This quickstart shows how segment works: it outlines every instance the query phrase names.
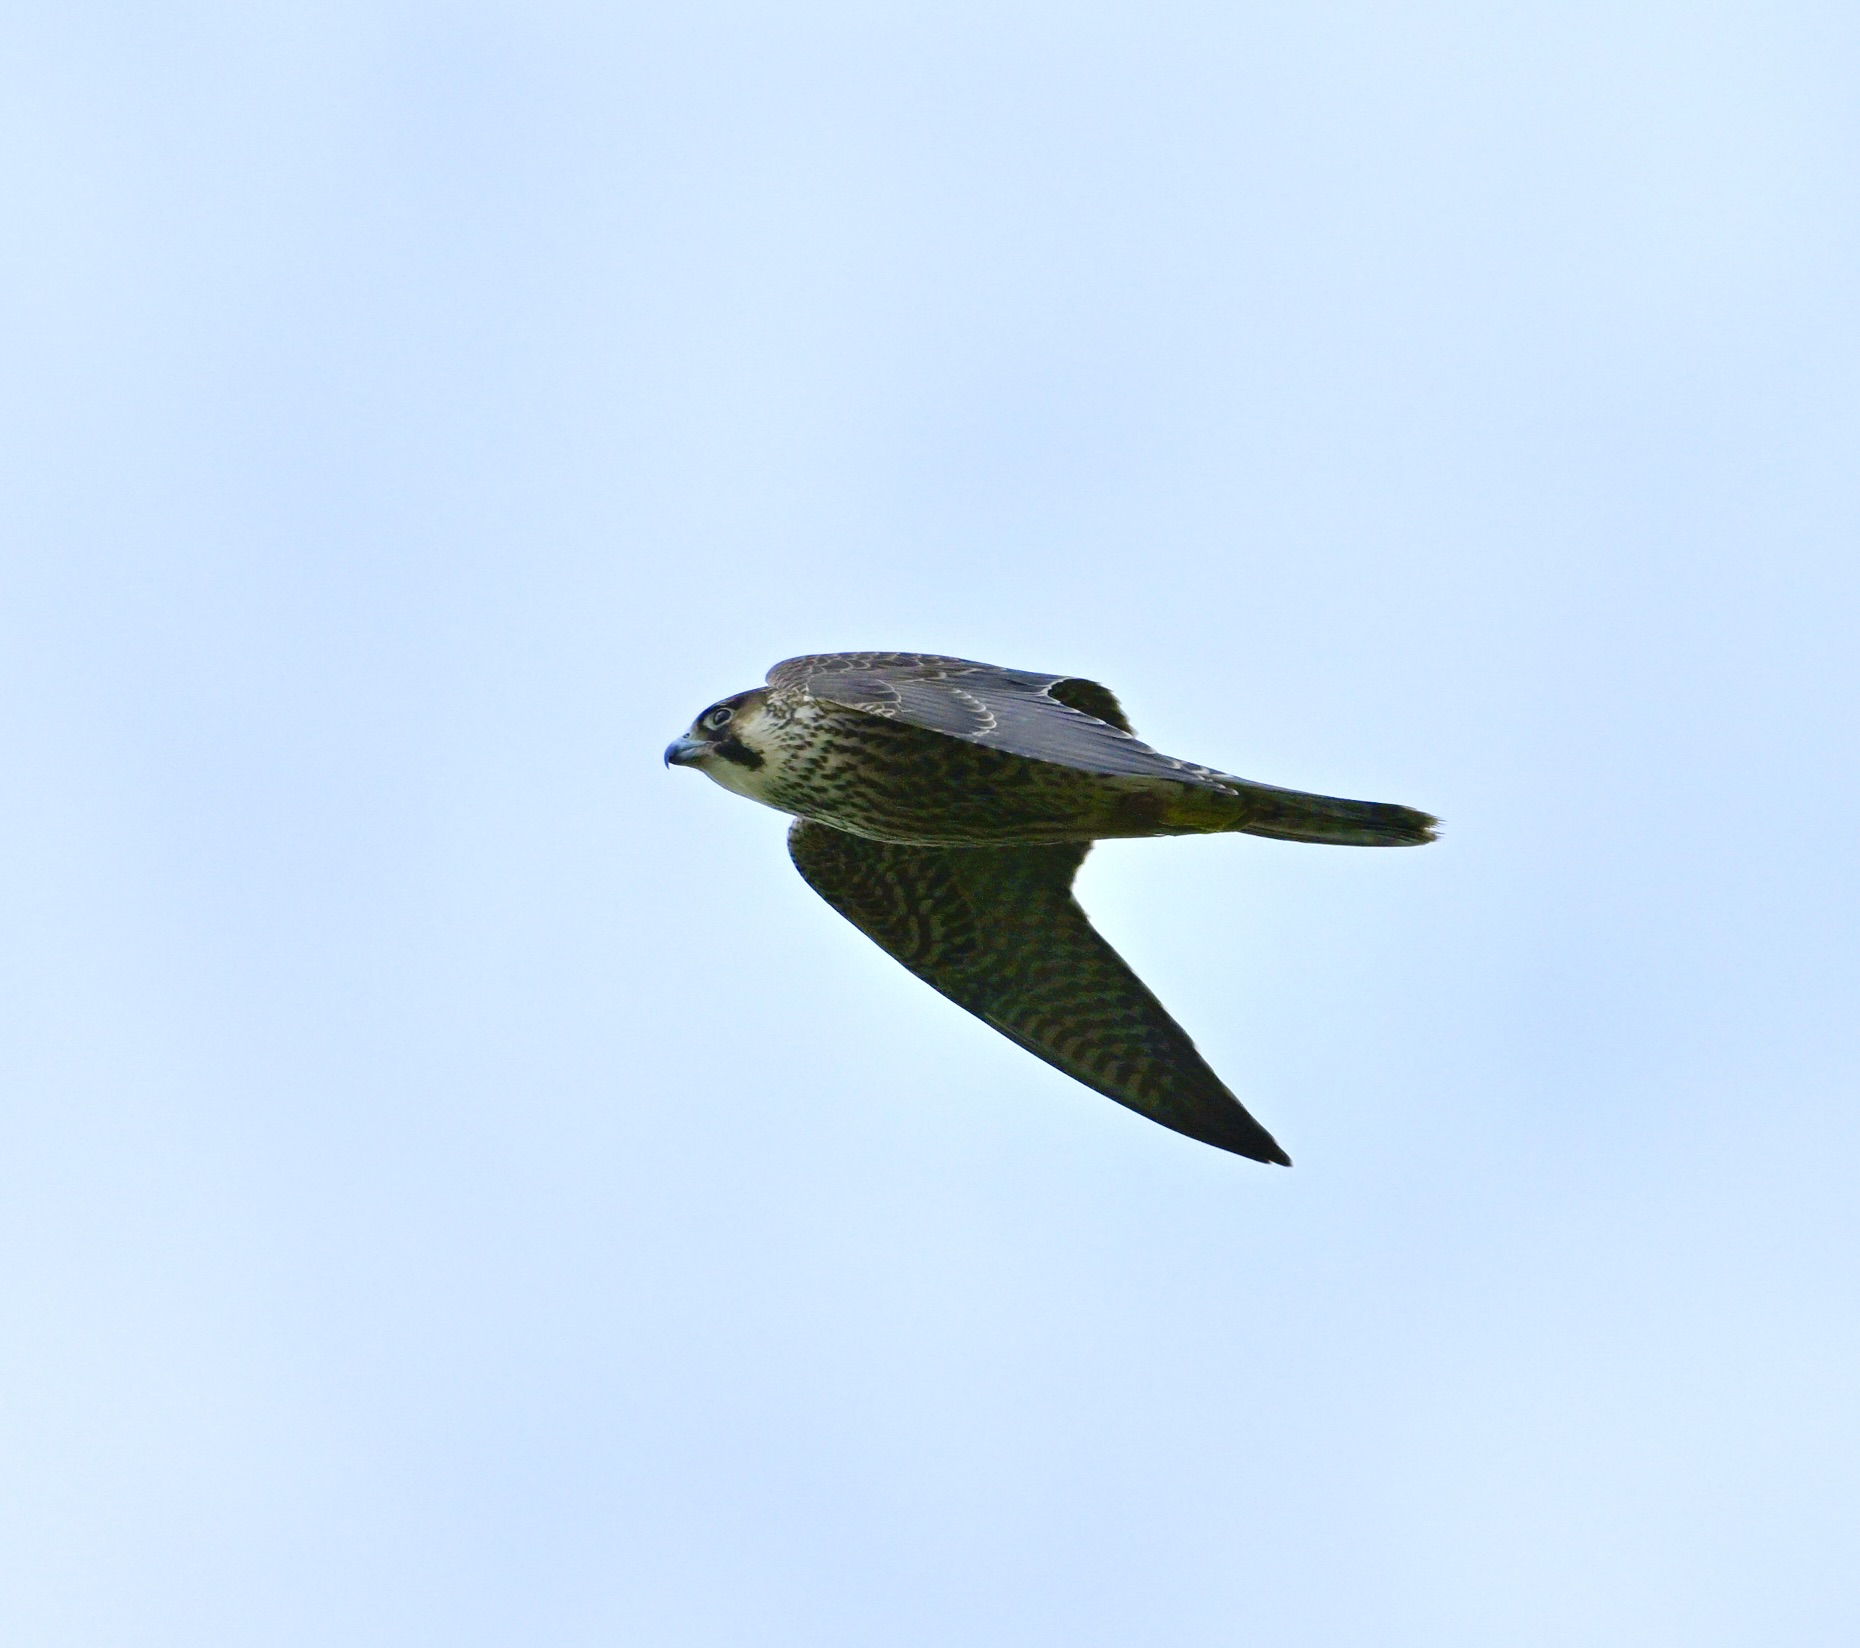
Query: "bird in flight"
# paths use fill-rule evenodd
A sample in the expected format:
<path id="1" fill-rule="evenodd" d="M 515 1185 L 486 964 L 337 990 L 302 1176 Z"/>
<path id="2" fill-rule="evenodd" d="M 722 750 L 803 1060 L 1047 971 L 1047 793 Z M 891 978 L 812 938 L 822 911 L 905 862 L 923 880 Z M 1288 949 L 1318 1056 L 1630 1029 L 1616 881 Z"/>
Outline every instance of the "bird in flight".
<path id="1" fill-rule="evenodd" d="M 1435 818 L 1405 806 L 1320 796 L 1257 783 L 1161 754 L 1138 740 L 1112 692 L 1090 679 L 1020 671 L 935 655 L 871 652 L 794 657 L 771 668 L 765 685 L 716 701 L 665 751 L 665 764 L 697 768 L 725 788 L 793 816 L 787 843 L 796 868 L 817 893 L 911 972 L 1027 1050 L 1085 1085 L 1182 1134 L 1257 1161 L 1290 1165 L 1290 1158 L 1212 1071 L 1179 1025 L 1093 927 L 1071 893 L 1072 881 L 1093 840 L 1236 832 L 1294 841 L 1366 846 L 1410 846 L 1434 840 Z"/>

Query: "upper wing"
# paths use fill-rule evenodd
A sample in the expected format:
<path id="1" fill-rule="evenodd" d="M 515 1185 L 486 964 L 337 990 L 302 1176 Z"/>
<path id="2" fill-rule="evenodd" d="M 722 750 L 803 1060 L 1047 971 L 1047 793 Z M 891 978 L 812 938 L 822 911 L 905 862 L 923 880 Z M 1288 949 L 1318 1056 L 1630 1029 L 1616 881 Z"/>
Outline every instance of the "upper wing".
<path id="1" fill-rule="evenodd" d="M 1133 736 L 1114 695 L 1100 684 L 1081 678 L 1011 670 L 962 659 L 902 653 L 848 653 L 790 658 L 769 670 L 768 684 L 1026 757 L 1105 775 L 1166 778 L 1188 783 L 1209 783 L 1218 775 L 1159 753 Z"/>
<path id="2" fill-rule="evenodd" d="M 1289 1165 L 1289 1158 L 1214 1074 L 1177 1023 L 1091 925 L 1069 890 L 1087 845 L 952 849 L 900 846 L 862 838 L 803 819 L 795 822 L 788 835 L 791 857 L 811 887 L 909 970 L 1040 1058 L 1095 1090 L 1185 1135 L 1256 1160 Z"/>
<path id="3" fill-rule="evenodd" d="M 1105 776 L 1169 780 L 1236 799 L 1240 803 L 1224 821 L 1212 813 L 1194 828 L 1236 830 L 1286 840 L 1367 846 L 1415 845 L 1433 840 L 1437 819 L 1409 807 L 1311 794 L 1248 780 L 1165 755 L 1135 738 L 1113 694 L 1088 679 L 1011 670 L 966 660 L 928 655 L 874 652 L 806 656 L 783 661 L 768 672 L 768 684 L 1028 758 Z"/>

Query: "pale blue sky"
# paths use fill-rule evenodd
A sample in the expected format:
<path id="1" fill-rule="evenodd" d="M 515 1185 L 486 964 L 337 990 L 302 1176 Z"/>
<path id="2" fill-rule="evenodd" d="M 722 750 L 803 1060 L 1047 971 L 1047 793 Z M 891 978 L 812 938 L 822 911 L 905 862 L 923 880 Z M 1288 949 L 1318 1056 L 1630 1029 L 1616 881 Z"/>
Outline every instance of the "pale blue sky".
<path id="1" fill-rule="evenodd" d="M 1310 5 L 97 5 L 14 7 L 0 57 L 5 392 L 0 707 L 10 802 L 0 813 L 0 1638 L 38 1648 L 165 1645 L 1248 1648 L 1843 1648 L 1860 1636 L 1855 817 L 1860 409 L 1860 13 L 1832 4 Z M 1086 904 L 1299 1164 L 1276 1172 L 1194 1145 L 1070 1084 L 921 987 L 818 902 L 786 865 L 780 821 L 657 759 L 694 712 L 793 652 L 875 646 L 942 651 L 1104 679 L 1159 747 L 1263 780 L 1428 807 L 1447 833 L 1422 853 L 1355 853 L 1237 839 L 1111 844 L 1086 869 Z"/>

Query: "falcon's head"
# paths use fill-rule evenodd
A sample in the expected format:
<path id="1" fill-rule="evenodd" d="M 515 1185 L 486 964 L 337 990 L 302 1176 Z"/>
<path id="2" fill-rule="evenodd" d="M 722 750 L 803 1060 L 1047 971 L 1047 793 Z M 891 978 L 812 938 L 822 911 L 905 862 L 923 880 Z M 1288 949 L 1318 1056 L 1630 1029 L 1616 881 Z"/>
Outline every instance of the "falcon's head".
<path id="1" fill-rule="evenodd" d="M 700 714 L 685 734 L 672 742 L 664 752 L 665 765 L 693 766 L 727 788 L 754 796 L 756 788 L 755 775 L 765 766 L 768 753 L 763 738 L 768 688 L 756 688 L 719 701 Z"/>

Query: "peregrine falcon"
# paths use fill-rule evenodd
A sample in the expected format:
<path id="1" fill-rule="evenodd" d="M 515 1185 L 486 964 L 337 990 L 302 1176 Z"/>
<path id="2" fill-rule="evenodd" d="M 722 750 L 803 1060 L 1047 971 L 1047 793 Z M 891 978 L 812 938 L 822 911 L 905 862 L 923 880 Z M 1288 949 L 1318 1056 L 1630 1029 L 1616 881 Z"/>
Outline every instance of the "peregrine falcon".
<path id="1" fill-rule="evenodd" d="M 1435 818 L 1400 805 L 1339 799 L 1264 785 L 1161 754 L 1137 739 L 1114 694 L 1096 682 L 932 655 L 875 652 L 803 656 L 776 664 L 763 686 L 716 701 L 665 752 L 665 764 L 695 767 L 727 789 L 795 817 L 787 841 L 796 869 L 819 895 L 914 974 L 1024 1048 L 1089 1087 L 1182 1134 L 1257 1161 L 1289 1165 L 1289 1157 L 1204 1062 L 1187 1035 L 1088 921 L 1070 887 L 1093 840 L 1237 831 L 1291 841 L 1370 846 L 1418 845 L 1434 839 Z"/>

